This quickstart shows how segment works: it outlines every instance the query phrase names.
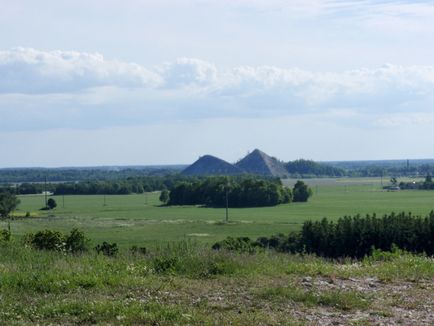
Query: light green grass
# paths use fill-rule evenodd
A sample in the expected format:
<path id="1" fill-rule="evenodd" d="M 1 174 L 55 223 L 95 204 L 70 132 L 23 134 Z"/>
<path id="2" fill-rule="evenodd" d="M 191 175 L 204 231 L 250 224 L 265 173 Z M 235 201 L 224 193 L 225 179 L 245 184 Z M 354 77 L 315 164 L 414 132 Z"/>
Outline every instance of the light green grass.
<path id="1" fill-rule="evenodd" d="M 20 196 L 21 204 L 14 214 L 24 216 L 27 211 L 36 217 L 16 219 L 12 223 L 13 233 L 20 235 L 46 228 L 54 229 L 66 232 L 75 227 L 82 229 L 95 242 L 112 241 L 124 246 L 133 244 L 152 246 L 161 241 L 175 241 L 189 238 L 204 242 L 211 243 L 229 236 L 247 236 L 253 238 L 279 233 L 287 233 L 292 230 L 298 229 L 305 220 L 310 219 L 314 220 L 327 217 L 332 219 L 347 215 L 376 213 L 380 215 L 392 212 L 410 211 L 414 214 L 425 215 L 434 209 L 434 191 L 411 191 L 389 192 L 381 190 L 381 178 L 343 178 L 339 179 L 309 179 L 305 181 L 312 187 L 314 194 L 308 203 L 293 203 L 274 207 L 229 209 L 230 224 L 221 223 L 225 217 L 225 209 L 207 208 L 190 206 L 182 207 L 161 207 L 158 199 L 159 193 L 150 193 L 139 195 L 123 195 L 105 196 L 105 204 L 103 195 L 79 196 L 53 196 L 59 206 L 50 212 L 38 211 L 44 204 L 44 196 Z M 5 227 L 7 223 L 1 222 L 0 227 Z M 290 184 L 294 180 L 286 180 L 284 182 Z"/>
<path id="2" fill-rule="evenodd" d="M 145 255 L 133 255 L 122 249 L 116 258 L 99 255 L 92 251 L 79 255 L 33 250 L 13 241 L 0 244 L 0 293 L 2 301 L 0 308 L 0 325 L 68 325 L 72 324 L 131 325 L 281 325 L 293 325 L 305 322 L 299 315 L 293 316 L 294 312 L 307 313 L 327 309 L 328 313 L 338 316 L 345 312 L 363 311 L 371 315 L 379 311 L 389 311 L 412 295 L 422 303 L 413 303 L 411 310 L 429 309 L 432 295 L 430 285 L 434 277 L 433 259 L 408 254 L 390 255 L 389 259 L 340 264 L 311 256 L 281 254 L 270 251 L 253 254 L 239 254 L 220 251 L 216 252 L 200 244 L 182 242 L 165 249 L 153 250 Z M 351 283 L 354 277 L 361 285 L 367 277 L 377 277 L 383 281 L 376 282 L 375 290 L 368 293 L 356 284 L 348 288 L 324 288 L 318 283 L 328 279 L 336 283 L 345 281 Z M 390 303 L 389 286 L 400 289 Z M 301 280 L 311 274 L 312 280 L 307 288 Z M 165 261 L 172 261 L 168 268 L 157 268 Z M 406 288 L 399 287 L 406 282 Z"/>

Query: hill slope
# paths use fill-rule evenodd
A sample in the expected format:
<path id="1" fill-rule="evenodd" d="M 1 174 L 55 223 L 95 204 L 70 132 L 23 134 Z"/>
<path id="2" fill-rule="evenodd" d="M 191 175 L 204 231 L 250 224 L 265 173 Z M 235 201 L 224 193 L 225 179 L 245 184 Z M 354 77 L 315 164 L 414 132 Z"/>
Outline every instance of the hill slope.
<path id="1" fill-rule="evenodd" d="M 237 167 L 223 160 L 218 158 L 211 155 L 206 155 L 201 157 L 195 162 L 184 170 L 183 169 L 182 174 L 187 175 L 195 175 L 199 176 L 199 175 L 203 176 L 210 175 L 238 175 L 243 173 L 243 171 Z"/>
<path id="2" fill-rule="evenodd" d="M 257 149 L 254 150 L 254 151 L 235 164 L 235 166 L 247 172 L 248 173 L 269 176 L 276 176 L 280 177 L 288 175 L 288 173 L 283 164 L 275 158 L 271 157 L 265 153 Z"/>

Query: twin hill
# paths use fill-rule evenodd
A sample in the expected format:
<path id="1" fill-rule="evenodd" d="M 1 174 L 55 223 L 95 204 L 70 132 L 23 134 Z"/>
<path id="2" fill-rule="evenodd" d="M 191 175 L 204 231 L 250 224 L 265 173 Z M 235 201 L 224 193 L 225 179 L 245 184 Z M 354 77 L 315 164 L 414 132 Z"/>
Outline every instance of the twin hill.
<path id="1" fill-rule="evenodd" d="M 280 177 L 287 176 L 288 174 L 283 163 L 276 159 L 257 149 L 255 150 L 239 161 L 235 165 L 213 156 L 209 155 L 202 156 L 195 162 L 184 170 L 182 173 L 186 175 L 206 176 L 209 175 L 230 175 L 251 174 Z"/>

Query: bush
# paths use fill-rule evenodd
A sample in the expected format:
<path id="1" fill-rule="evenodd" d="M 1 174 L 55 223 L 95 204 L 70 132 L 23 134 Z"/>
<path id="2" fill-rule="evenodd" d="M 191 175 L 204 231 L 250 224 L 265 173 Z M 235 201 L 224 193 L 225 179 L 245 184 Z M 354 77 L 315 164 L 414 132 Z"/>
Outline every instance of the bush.
<path id="1" fill-rule="evenodd" d="M 47 230 L 40 231 L 34 234 L 35 235 L 29 234 L 26 237 L 34 249 L 42 250 L 46 250 L 61 251 L 65 249 L 66 239 L 65 235 L 60 232 L 46 229 Z"/>
<path id="2" fill-rule="evenodd" d="M 297 181 L 293 189 L 293 201 L 296 202 L 307 202 L 309 197 L 312 195 L 312 190 L 302 181 Z"/>
<path id="3" fill-rule="evenodd" d="M 49 209 L 55 209 L 53 208 L 57 207 L 57 203 L 56 202 L 53 198 L 49 198 L 47 202 L 47 205 Z"/>
<path id="4" fill-rule="evenodd" d="M 66 236 L 65 247 L 67 251 L 74 253 L 78 253 L 82 252 L 87 251 L 88 247 L 87 245 L 89 241 L 85 236 L 83 232 L 75 228 L 71 231 L 69 236 L 67 238 Z"/>
<path id="5" fill-rule="evenodd" d="M 116 243 L 113 243 L 111 244 L 104 241 L 102 244 L 98 244 L 95 248 L 95 249 L 99 255 L 101 252 L 103 255 L 110 256 L 115 256 L 118 252 L 118 248 Z"/>
<path id="6" fill-rule="evenodd" d="M 153 269 L 154 269 L 156 273 L 162 273 L 160 274 L 173 272 L 175 271 L 175 267 L 178 261 L 177 257 L 164 257 L 157 256 L 159 257 L 154 258 L 152 263 L 153 265 Z"/>
<path id="7" fill-rule="evenodd" d="M 34 234 L 29 233 L 24 236 L 24 243 L 30 245 L 32 248 L 40 250 L 67 251 L 67 252 L 76 253 L 83 252 L 87 250 L 87 244 L 89 240 L 86 238 L 83 232 L 76 229 L 71 230 L 70 234 L 66 235 L 58 231 L 46 229 L 47 230 L 40 231 Z"/>
<path id="8" fill-rule="evenodd" d="M 139 247 L 135 245 L 130 248 L 130 252 L 134 255 L 139 254 L 146 255 L 147 251 L 146 247 Z"/>
<path id="9" fill-rule="evenodd" d="M 0 242 L 9 242 L 11 238 L 11 234 L 10 230 L 5 229 L 1 229 L 3 230 L 0 230 Z"/>
<path id="10" fill-rule="evenodd" d="M 258 247 L 260 247 L 257 243 L 252 241 L 250 238 L 246 237 L 240 237 L 236 238 L 228 237 L 224 240 L 220 241 L 216 243 L 212 246 L 212 249 L 217 250 L 224 250 L 242 252 L 252 253 L 256 251 L 257 251 Z"/>

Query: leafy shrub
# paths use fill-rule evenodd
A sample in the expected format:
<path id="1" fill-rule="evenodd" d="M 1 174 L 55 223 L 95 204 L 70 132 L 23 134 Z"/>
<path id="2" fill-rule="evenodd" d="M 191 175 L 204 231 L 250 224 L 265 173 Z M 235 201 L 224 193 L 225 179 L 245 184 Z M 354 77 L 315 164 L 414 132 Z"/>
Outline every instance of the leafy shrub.
<path id="1" fill-rule="evenodd" d="M 3 230 L 0 230 L 0 242 L 6 242 L 10 241 L 11 238 L 11 234 L 10 230 L 5 229 L 1 229 Z"/>
<path id="2" fill-rule="evenodd" d="M 87 245 L 89 240 L 85 237 L 84 233 L 75 228 L 76 229 L 71 230 L 71 231 L 68 237 L 66 237 L 65 246 L 66 250 L 73 253 L 77 253 L 87 251 Z"/>
<path id="3" fill-rule="evenodd" d="M 227 238 L 214 244 L 211 249 L 218 250 L 224 250 L 242 252 L 252 253 L 256 251 L 257 251 L 258 247 L 259 247 L 257 243 L 252 241 L 250 238 L 246 237 L 241 237 L 235 238 L 231 237 L 227 237 Z"/>
<path id="4" fill-rule="evenodd" d="M 31 234 L 28 235 L 28 239 L 30 243 L 34 249 L 42 250 L 46 250 L 61 251 L 65 249 L 66 239 L 65 235 L 60 232 L 46 229 L 47 230 L 39 231 L 33 235 Z"/>
<path id="5" fill-rule="evenodd" d="M 39 231 L 34 234 L 29 233 L 25 235 L 23 239 L 25 244 L 29 244 L 32 248 L 40 250 L 44 250 L 63 251 L 67 252 L 76 253 L 83 252 L 87 250 L 87 244 L 89 240 L 86 238 L 83 232 L 76 229 L 71 230 L 70 234 L 66 235 L 58 231 L 46 229 L 47 230 Z"/>
<path id="6" fill-rule="evenodd" d="M 130 248 L 130 252 L 134 255 L 139 254 L 146 255 L 147 251 L 146 247 L 139 247 L 135 245 Z"/>
<path id="7" fill-rule="evenodd" d="M 312 196 L 312 190 L 302 181 L 297 181 L 293 189 L 293 201 L 296 202 L 307 202 L 309 197 Z"/>
<path id="8" fill-rule="evenodd" d="M 47 205 L 49 209 L 55 209 L 53 208 L 57 207 L 57 203 L 56 202 L 53 198 L 49 198 L 47 202 Z"/>
<path id="9" fill-rule="evenodd" d="M 102 244 L 98 244 L 95 248 L 95 249 L 99 255 L 101 252 L 103 255 L 110 256 L 115 256 L 118 252 L 118 247 L 116 243 L 111 243 L 111 244 L 104 241 Z"/>
<path id="10" fill-rule="evenodd" d="M 177 257 L 161 257 L 159 256 L 154 258 L 152 263 L 153 265 L 153 269 L 154 269 L 156 273 L 164 273 L 173 272 L 178 261 Z"/>

